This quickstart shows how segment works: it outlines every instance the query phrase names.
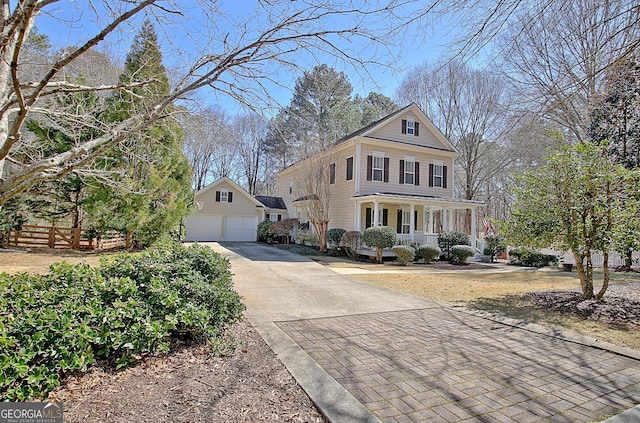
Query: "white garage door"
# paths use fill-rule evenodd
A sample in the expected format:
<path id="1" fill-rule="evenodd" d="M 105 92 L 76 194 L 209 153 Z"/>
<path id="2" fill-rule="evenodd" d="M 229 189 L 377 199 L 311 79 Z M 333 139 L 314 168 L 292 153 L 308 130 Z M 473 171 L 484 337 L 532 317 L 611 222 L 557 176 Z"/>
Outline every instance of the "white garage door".
<path id="1" fill-rule="evenodd" d="M 258 217 L 248 217 L 226 216 L 225 222 L 224 241 L 256 241 L 257 235 L 257 231 Z"/>
<path id="2" fill-rule="evenodd" d="M 186 221 L 186 232 L 185 241 L 220 241 L 222 216 L 219 214 L 200 214 L 189 216 Z"/>

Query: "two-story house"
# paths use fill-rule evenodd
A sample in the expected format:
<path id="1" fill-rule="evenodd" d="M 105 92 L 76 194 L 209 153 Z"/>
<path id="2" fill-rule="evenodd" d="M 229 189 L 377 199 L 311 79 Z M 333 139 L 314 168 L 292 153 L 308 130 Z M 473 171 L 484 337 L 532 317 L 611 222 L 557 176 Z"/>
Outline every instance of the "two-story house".
<path id="1" fill-rule="evenodd" d="M 454 198 L 454 159 L 460 155 L 456 149 L 414 103 L 404 108 L 341 139 L 324 154 L 330 168 L 330 191 L 329 228 L 364 231 L 367 227 L 383 225 L 396 228 L 400 240 L 410 240 L 424 244 L 437 245 L 437 233 L 446 230 L 461 230 L 459 216 L 470 215 L 472 245 L 476 246 L 476 209 L 484 203 Z M 295 186 L 296 175 L 308 167 L 309 160 L 320 160 L 316 157 L 295 164 L 278 173 L 279 196 L 283 199 L 290 216 L 306 220 L 300 203 L 309 199 L 308 193 L 302 192 Z"/>

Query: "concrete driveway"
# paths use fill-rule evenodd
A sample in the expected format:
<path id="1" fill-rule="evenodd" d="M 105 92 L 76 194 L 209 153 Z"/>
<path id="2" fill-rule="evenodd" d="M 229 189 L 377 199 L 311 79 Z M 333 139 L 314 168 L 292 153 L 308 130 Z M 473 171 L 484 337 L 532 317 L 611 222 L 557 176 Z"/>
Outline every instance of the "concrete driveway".
<path id="1" fill-rule="evenodd" d="M 250 243 L 210 243 L 211 248 L 230 259 L 236 288 L 247 306 L 247 317 L 324 414 L 333 422 L 417 422 L 422 421 L 463 422 L 592 422 L 632 409 L 617 417 L 617 421 L 640 421 L 640 408 L 631 409 L 640 402 L 640 357 L 632 351 L 617 350 L 594 340 L 507 320 L 501 322 L 427 300 L 354 281 L 304 257 L 262 244 Z"/>

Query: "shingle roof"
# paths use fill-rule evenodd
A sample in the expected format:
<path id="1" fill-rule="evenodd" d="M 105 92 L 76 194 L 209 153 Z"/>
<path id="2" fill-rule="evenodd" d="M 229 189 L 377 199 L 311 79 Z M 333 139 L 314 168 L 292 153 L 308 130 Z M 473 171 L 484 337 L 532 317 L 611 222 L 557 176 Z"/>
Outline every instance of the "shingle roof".
<path id="1" fill-rule="evenodd" d="M 285 210 L 287 209 L 286 205 L 284 201 L 281 197 L 265 196 L 255 196 L 255 199 L 262 203 L 266 207 L 272 209 L 281 209 Z"/>
<path id="2" fill-rule="evenodd" d="M 388 120 L 390 119 L 411 107 L 411 103 L 410 105 L 403 108 L 399 109 L 392 113 L 362 128 L 361 128 L 354 132 L 347 135 L 335 142 L 335 145 L 342 143 L 352 138 L 368 131 L 384 121 Z"/>

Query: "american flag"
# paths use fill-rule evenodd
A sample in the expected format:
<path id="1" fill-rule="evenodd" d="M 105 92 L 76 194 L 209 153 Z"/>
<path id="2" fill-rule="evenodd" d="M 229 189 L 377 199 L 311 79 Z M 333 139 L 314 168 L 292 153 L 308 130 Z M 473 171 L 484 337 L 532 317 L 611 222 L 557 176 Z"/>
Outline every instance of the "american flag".
<path id="1" fill-rule="evenodd" d="M 494 233 L 493 229 L 490 222 L 485 218 L 483 219 L 483 223 L 485 235 L 489 235 Z"/>

